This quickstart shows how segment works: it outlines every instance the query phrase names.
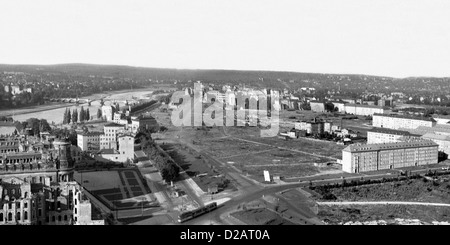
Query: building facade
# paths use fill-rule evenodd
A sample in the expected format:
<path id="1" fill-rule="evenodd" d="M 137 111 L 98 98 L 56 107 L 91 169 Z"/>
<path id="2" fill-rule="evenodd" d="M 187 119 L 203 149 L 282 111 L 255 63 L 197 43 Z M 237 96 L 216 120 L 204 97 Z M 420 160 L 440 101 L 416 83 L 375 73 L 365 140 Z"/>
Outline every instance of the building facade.
<path id="1" fill-rule="evenodd" d="M 77 146 L 83 151 L 96 151 L 100 150 L 100 136 L 104 133 L 100 132 L 89 132 L 85 133 L 81 133 L 77 135 Z"/>
<path id="2" fill-rule="evenodd" d="M 419 126 L 432 127 L 436 125 L 436 121 L 432 118 L 425 118 L 400 115 L 375 114 L 374 114 L 372 122 L 373 127 L 383 128 L 398 129 L 402 128 L 405 129 L 415 129 L 419 127 Z"/>
<path id="3" fill-rule="evenodd" d="M 325 112 L 325 106 L 324 102 L 315 101 L 311 101 L 310 104 L 311 110 L 315 112 Z"/>
<path id="4" fill-rule="evenodd" d="M 104 126 L 104 132 L 100 137 L 100 149 L 117 149 L 118 147 L 118 139 L 119 133 L 124 132 L 125 130 L 125 125 L 118 124 L 114 123 L 111 123 Z"/>
<path id="5" fill-rule="evenodd" d="M 401 137 L 405 136 L 421 136 L 419 135 L 413 135 L 407 131 L 397 130 L 382 128 L 374 128 L 372 129 L 367 131 L 367 144 L 376 144 L 389 143 L 398 142 Z"/>
<path id="6" fill-rule="evenodd" d="M 384 107 L 366 105 L 356 104 L 345 104 L 344 108 L 344 112 L 350 114 L 364 116 L 371 116 L 377 113 L 384 113 Z"/>
<path id="7" fill-rule="evenodd" d="M 434 164 L 438 163 L 438 145 L 433 141 L 415 137 L 405 138 L 404 137 L 402 142 L 379 144 L 351 145 L 346 148 L 342 151 L 342 171 L 350 173 L 355 173 L 388 169 Z"/>

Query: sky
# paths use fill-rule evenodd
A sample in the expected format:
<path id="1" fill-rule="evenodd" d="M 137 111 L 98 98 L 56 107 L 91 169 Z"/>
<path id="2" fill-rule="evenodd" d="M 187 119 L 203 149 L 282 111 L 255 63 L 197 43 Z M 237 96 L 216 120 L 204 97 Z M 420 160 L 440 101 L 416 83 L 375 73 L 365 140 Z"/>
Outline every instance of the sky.
<path id="1" fill-rule="evenodd" d="M 0 64 L 49 64 L 74 63 L 107 64 L 165 68 L 262 70 L 379 75 L 397 77 L 421 76 L 450 77 L 450 1 L 445 0 L 277 0 L 64 0 L 0 0 Z"/>

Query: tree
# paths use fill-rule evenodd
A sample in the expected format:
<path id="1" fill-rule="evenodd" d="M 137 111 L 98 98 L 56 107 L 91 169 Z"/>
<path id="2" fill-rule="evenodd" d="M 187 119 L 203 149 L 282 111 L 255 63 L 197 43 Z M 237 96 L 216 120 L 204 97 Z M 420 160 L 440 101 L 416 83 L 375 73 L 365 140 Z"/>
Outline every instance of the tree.
<path id="1" fill-rule="evenodd" d="M 70 109 L 67 109 L 67 119 L 66 123 L 69 124 L 70 124 L 71 120 L 71 114 Z"/>
<path id="2" fill-rule="evenodd" d="M 326 111 L 329 112 L 333 112 L 335 108 L 334 104 L 330 102 L 326 102 L 324 106 Z"/>
<path id="3" fill-rule="evenodd" d="M 75 108 L 72 114 L 72 121 L 74 124 L 78 122 L 78 113 L 76 108 Z"/>
<path id="4" fill-rule="evenodd" d="M 88 121 L 90 120 L 90 115 L 89 108 L 87 108 L 87 110 L 85 112 L 85 120 Z"/>
<path id="5" fill-rule="evenodd" d="M 102 117 L 102 110 L 99 108 L 97 112 L 97 119 L 101 119 Z"/>
<path id="6" fill-rule="evenodd" d="M 67 107 L 66 109 L 63 116 L 63 124 L 67 124 L 68 109 Z"/>
<path id="7" fill-rule="evenodd" d="M 49 124 L 46 119 L 41 119 L 39 122 L 39 131 L 42 132 L 50 132 L 51 130 L 51 126 Z"/>
<path id="8" fill-rule="evenodd" d="M 175 164 L 172 162 L 168 162 L 168 164 L 161 170 L 161 174 L 162 178 L 166 181 L 171 181 L 176 179 L 179 175 L 179 167 Z"/>
<path id="9" fill-rule="evenodd" d="M 80 122 L 86 121 L 85 120 L 85 112 L 83 107 L 82 106 L 80 110 L 80 114 L 79 118 Z"/>

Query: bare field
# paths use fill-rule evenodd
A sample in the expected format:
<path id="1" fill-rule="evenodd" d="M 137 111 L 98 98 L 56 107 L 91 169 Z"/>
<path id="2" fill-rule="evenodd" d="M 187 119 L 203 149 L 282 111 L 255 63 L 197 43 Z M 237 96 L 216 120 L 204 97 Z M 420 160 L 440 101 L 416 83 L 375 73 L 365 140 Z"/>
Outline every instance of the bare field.
<path id="1" fill-rule="evenodd" d="M 402 201 L 430 203 L 450 203 L 450 184 L 448 176 L 441 176 L 436 180 L 432 181 L 420 178 L 402 181 L 343 188 L 332 188 L 328 191 L 336 198 L 336 201 Z M 390 220 L 398 218 L 407 219 L 418 219 L 423 222 L 442 221 L 450 221 L 450 209 L 446 207 L 403 205 L 358 205 L 332 206 L 322 205 L 319 210 L 319 217 L 323 220 L 329 223 L 334 224 L 341 222 L 357 221 Z"/>
<path id="2" fill-rule="evenodd" d="M 260 143 L 267 144 L 276 147 L 281 147 L 290 149 L 309 153 L 316 154 L 320 156 L 341 159 L 342 157 L 342 150 L 346 146 L 338 145 L 334 142 L 319 140 L 302 138 L 287 140 L 281 138 L 275 137 L 259 137 L 259 135 L 254 136 L 260 130 L 256 128 L 246 128 L 227 128 L 227 133 L 241 139 L 253 141 Z"/>
<path id="3" fill-rule="evenodd" d="M 271 149 L 274 147 L 260 145 L 244 142 L 237 141 L 233 139 L 227 138 L 220 138 L 218 139 L 212 138 L 207 140 L 203 140 L 201 146 L 206 150 L 211 153 L 214 157 L 226 159 L 232 158 L 233 156 L 238 155 L 254 154 L 261 151 Z"/>
<path id="4" fill-rule="evenodd" d="M 334 188 L 329 189 L 330 193 L 336 197 L 338 201 L 404 201 L 421 202 L 444 203 L 450 203 L 450 184 L 448 176 L 447 176 L 435 181 L 428 181 L 425 179 L 413 179 L 396 182 L 391 182 L 380 184 L 365 185 L 356 187 Z"/>
<path id="5" fill-rule="evenodd" d="M 277 149 L 272 149 L 272 150 L 264 152 L 226 158 L 227 162 L 232 162 L 233 165 L 258 180 L 263 180 L 263 170 L 268 170 L 273 175 L 277 175 L 285 177 L 294 177 L 314 175 L 320 172 L 318 167 L 313 164 L 316 163 L 324 163 L 330 160 L 314 156 Z"/>
<path id="6" fill-rule="evenodd" d="M 430 223 L 434 221 L 450 221 L 450 209 L 446 207 L 410 206 L 400 205 L 378 205 L 366 206 L 356 205 L 350 206 L 351 205 L 345 207 L 325 206 L 320 206 L 318 216 L 320 219 L 330 224 L 334 224 L 345 223 L 350 221 L 354 222 L 358 221 L 360 222 L 382 220 L 394 223 L 393 219 L 417 219 L 423 222 Z"/>
<path id="7" fill-rule="evenodd" d="M 234 217 L 249 225 L 295 225 L 295 224 L 285 219 L 280 217 L 279 215 L 271 211 L 264 208 L 259 208 L 261 209 L 256 209 L 241 211 L 240 211 L 230 214 Z"/>

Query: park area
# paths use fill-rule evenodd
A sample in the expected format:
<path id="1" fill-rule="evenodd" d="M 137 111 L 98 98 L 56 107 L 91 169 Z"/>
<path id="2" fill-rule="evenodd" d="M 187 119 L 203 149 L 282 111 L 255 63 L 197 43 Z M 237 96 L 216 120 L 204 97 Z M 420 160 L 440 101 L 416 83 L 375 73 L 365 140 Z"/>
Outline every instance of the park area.
<path id="1" fill-rule="evenodd" d="M 120 170 L 81 172 L 75 173 L 75 179 L 101 202 L 111 210 L 157 207 L 158 204 L 154 196 L 145 182 L 138 171 L 134 169 L 118 169 Z"/>

